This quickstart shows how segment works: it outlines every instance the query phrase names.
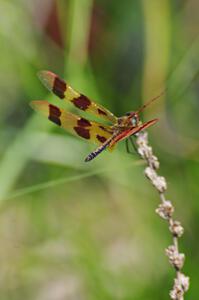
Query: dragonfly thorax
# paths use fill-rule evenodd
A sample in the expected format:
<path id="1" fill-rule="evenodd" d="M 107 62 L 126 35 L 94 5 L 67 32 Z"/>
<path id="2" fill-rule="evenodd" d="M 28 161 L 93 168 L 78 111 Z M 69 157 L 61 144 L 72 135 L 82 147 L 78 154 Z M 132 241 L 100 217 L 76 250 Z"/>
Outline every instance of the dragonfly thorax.
<path id="1" fill-rule="evenodd" d="M 136 127 L 140 124 L 140 120 L 138 114 L 135 112 L 129 112 L 127 113 L 126 114 L 126 115 L 119 118 L 118 117 L 118 122 L 116 126 L 116 127 L 123 128 L 127 128 Z"/>
<path id="2" fill-rule="evenodd" d="M 135 127 L 139 125 L 140 121 L 139 117 L 137 113 L 132 111 L 133 112 L 129 112 L 126 114 L 128 118 L 127 117 L 128 126 L 132 126 Z"/>

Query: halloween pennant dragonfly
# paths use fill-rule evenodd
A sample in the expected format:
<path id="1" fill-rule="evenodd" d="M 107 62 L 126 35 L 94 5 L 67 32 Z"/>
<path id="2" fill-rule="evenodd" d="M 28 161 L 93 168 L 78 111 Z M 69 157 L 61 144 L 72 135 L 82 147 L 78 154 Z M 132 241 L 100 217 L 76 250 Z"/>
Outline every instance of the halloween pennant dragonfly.
<path id="1" fill-rule="evenodd" d="M 143 106 L 137 111 L 133 111 L 128 113 L 124 116 L 118 118 L 108 110 L 102 106 L 92 101 L 86 96 L 75 91 L 63 80 L 53 73 L 49 71 L 41 71 L 38 75 L 45 87 L 52 92 L 62 100 L 71 102 L 75 107 L 81 110 L 92 114 L 112 124 L 110 125 L 105 125 L 99 122 L 90 121 L 82 117 L 62 109 L 46 101 L 32 101 L 30 104 L 33 109 L 41 113 L 51 121 L 61 127 L 75 135 L 87 140 L 91 141 L 98 145 L 98 148 L 87 156 L 85 160 L 87 162 L 92 160 L 104 150 L 107 148 L 110 150 L 120 141 L 127 139 L 134 135 L 140 131 L 154 125 L 159 119 L 154 119 L 145 123 L 141 123 L 139 116 L 139 114 L 143 109 L 160 96 L 155 97 Z"/>

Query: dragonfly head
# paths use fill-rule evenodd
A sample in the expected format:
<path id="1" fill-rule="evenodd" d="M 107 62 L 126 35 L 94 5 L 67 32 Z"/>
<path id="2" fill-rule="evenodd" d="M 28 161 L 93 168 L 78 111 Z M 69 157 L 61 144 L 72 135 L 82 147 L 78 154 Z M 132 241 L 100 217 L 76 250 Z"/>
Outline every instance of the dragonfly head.
<path id="1" fill-rule="evenodd" d="M 133 112 L 130 112 L 126 113 L 127 118 L 128 116 L 128 121 L 129 125 L 135 127 L 139 125 L 140 124 L 140 120 L 139 115 L 135 112 L 131 111 Z"/>

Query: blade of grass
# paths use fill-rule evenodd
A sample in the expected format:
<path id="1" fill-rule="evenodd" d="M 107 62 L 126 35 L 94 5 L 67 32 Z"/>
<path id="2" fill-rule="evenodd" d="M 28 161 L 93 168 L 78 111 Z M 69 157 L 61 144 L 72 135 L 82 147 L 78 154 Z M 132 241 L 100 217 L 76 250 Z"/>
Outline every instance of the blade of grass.
<path id="1" fill-rule="evenodd" d="M 70 182 L 75 181 L 86 178 L 103 173 L 115 171 L 118 171 L 119 167 L 110 168 L 104 167 L 105 168 L 100 168 L 89 171 L 82 174 L 78 174 L 73 176 L 69 176 L 41 183 L 31 186 L 16 190 L 5 198 L 4 200 L 12 199 L 18 197 L 19 197 L 50 188 L 63 184 Z M 144 163 L 140 160 L 126 164 L 123 168 L 129 168 L 133 166 L 131 165 L 140 165 Z"/>
<path id="2" fill-rule="evenodd" d="M 144 16 L 145 36 L 145 52 L 144 59 L 143 82 L 143 87 L 142 91 L 144 99 L 148 99 L 152 93 L 157 92 L 157 90 L 164 89 L 164 84 L 168 71 L 169 62 L 170 38 L 171 40 L 170 34 L 169 1 L 165 0 L 161 1 L 161 4 L 158 0 L 152 1 L 143 1 L 142 2 Z M 145 112 L 148 113 L 149 109 Z"/>

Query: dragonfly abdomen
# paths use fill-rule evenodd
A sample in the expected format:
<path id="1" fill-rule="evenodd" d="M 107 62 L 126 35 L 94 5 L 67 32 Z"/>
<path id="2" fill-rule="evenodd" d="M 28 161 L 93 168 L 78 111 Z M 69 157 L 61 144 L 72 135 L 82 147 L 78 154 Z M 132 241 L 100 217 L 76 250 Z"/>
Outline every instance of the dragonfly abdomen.
<path id="1" fill-rule="evenodd" d="M 86 157 L 85 162 L 91 161 L 93 159 L 105 149 L 108 145 L 109 144 L 104 144 L 102 145 L 96 149 L 96 150 L 92 152 Z"/>
<path id="2" fill-rule="evenodd" d="M 105 149 L 109 146 L 111 142 L 115 137 L 118 134 L 113 134 L 113 136 L 111 137 L 105 142 L 94 151 L 92 152 L 86 157 L 85 162 L 91 161 L 93 159 L 98 155 Z"/>

